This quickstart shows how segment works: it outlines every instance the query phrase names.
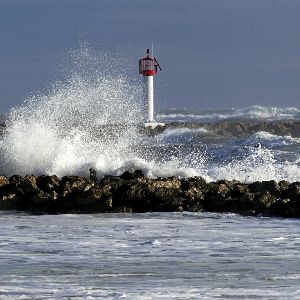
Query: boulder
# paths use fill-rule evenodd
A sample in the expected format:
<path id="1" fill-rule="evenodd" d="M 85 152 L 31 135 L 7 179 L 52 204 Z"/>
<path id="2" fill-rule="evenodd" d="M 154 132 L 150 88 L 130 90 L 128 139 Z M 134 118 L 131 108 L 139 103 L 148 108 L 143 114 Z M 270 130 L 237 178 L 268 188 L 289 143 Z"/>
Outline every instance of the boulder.
<path id="1" fill-rule="evenodd" d="M 248 185 L 251 192 L 259 193 L 263 193 L 261 194 L 268 192 L 273 195 L 275 196 L 279 196 L 280 194 L 280 187 L 278 183 L 273 180 L 270 181 L 254 182 Z"/>
<path id="2" fill-rule="evenodd" d="M 26 200 L 24 193 L 20 188 L 11 184 L 7 185 L 6 185 L 1 189 L 0 200 L 0 210 L 26 210 L 25 200 Z"/>
<path id="3" fill-rule="evenodd" d="M 76 191 L 80 191 L 85 192 L 95 185 L 95 183 L 91 180 L 90 179 L 78 176 L 64 176 L 61 180 L 59 187 L 60 195 L 65 196 L 69 193 Z"/>
<path id="4" fill-rule="evenodd" d="M 173 177 L 166 179 L 147 179 L 143 177 L 126 183 L 117 191 L 116 196 L 113 197 L 113 202 L 118 206 L 123 206 L 132 208 L 133 212 L 162 211 L 182 211 L 183 199 L 180 187 L 180 179 Z"/>
<path id="5" fill-rule="evenodd" d="M 86 191 L 78 190 L 72 192 L 67 195 L 61 202 L 63 209 L 68 212 L 70 211 L 82 213 L 91 213 L 104 212 L 111 211 L 112 207 L 112 197 L 108 197 L 104 194 L 103 194 L 101 188 L 94 186 Z"/>
<path id="6" fill-rule="evenodd" d="M 263 214 L 268 211 L 269 207 L 275 202 L 276 202 L 277 198 L 269 192 L 266 192 L 262 193 L 256 193 L 254 198 L 255 210 L 257 214 Z"/>
<path id="7" fill-rule="evenodd" d="M 132 172 L 130 171 L 125 171 L 120 177 L 121 179 L 126 180 L 130 180 L 139 178 L 143 178 L 144 176 L 142 171 L 141 170 L 137 170 Z"/>
<path id="8" fill-rule="evenodd" d="M 286 189 L 282 191 L 282 194 L 283 198 L 287 198 L 293 200 L 299 200 L 300 202 L 300 183 L 298 182 L 294 182 Z"/>
<path id="9" fill-rule="evenodd" d="M 99 182 L 98 181 L 97 175 L 96 171 L 92 168 L 89 169 L 90 176 L 90 180 L 94 182 L 95 183 Z"/>
<path id="10" fill-rule="evenodd" d="M 49 192 L 54 191 L 59 192 L 60 180 L 56 175 L 48 176 L 43 175 L 38 177 L 37 176 L 36 183 L 39 189 L 45 192 Z"/>
<path id="11" fill-rule="evenodd" d="M 0 176 L 0 188 L 4 186 L 9 184 L 10 183 L 9 179 L 4 176 Z"/>
<path id="12" fill-rule="evenodd" d="M 242 198 L 245 194 L 245 193 L 249 192 L 249 189 L 247 185 L 245 184 L 238 183 L 230 186 L 229 194 L 231 198 Z"/>
<path id="13" fill-rule="evenodd" d="M 268 210 L 268 214 L 272 216 L 288 217 L 299 218 L 300 216 L 300 201 L 288 199 L 278 199 L 277 201 L 273 202 L 270 206 Z"/>
<path id="14" fill-rule="evenodd" d="M 36 177 L 32 175 L 26 175 L 21 181 L 15 184 L 17 186 L 23 191 L 25 195 L 29 195 L 41 192 L 37 185 L 37 177 Z"/>

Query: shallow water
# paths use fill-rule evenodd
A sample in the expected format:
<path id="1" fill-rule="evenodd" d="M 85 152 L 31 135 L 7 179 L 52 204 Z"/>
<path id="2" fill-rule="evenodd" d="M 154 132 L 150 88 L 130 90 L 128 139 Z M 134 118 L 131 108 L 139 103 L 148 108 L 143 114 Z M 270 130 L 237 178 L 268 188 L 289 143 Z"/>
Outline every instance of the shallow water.
<path id="1" fill-rule="evenodd" d="M 1 236 L 0 243 L 0 299 L 7 299 L 196 299 L 300 299 L 300 268 L 299 251 L 300 241 L 299 230 L 300 220 L 287 219 L 243 217 L 231 214 L 161 213 L 127 215 L 123 214 L 116 214 L 37 216 L 12 213 L 0 213 Z"/>

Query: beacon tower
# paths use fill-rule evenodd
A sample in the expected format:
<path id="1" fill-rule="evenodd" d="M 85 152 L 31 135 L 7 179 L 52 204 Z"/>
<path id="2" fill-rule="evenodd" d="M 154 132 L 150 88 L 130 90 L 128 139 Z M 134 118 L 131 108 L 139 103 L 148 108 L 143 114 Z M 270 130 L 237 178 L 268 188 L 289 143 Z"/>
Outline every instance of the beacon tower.
<path id="1" fill-rule="evenodd" d="M 146 124 L 145 122 L 145 127 L 150 127 L 154 128 L 159 125 L 163 126 L 166 124 L 162 123 L 157 123 L 154 119 L 154 76 L 157 75 L 158 69 L 162 71 L 161 67 L 156 59 L 153 55 L 153 51 L 152 49 L 152 54 L 151 56 L 150 51 L 151 50 L 147 49 L 146 57 L 143 58 L 139 60 L 139 73 L 143 75 L 146 80 L 147 84 L 147 94 L 148 112 L 148 116 Z"/>

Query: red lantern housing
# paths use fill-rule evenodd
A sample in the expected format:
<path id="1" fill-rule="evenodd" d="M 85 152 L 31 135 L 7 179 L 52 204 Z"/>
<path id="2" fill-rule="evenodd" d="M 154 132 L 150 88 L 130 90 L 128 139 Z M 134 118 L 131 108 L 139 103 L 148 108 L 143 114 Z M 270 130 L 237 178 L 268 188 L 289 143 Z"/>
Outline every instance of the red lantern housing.
<path id="1" fill-rule="evenodd" d="M 155 57 L 151 57 L 150 55 L 150 51 L 151 50 L 147 49 L 147 56 L 144 58 L 139 60 L 139 74 L 143 74 L 143 76 L 153 76 L 157 74 L 158 67 L 161 72 L 162 70 L 160 66 Z"/>

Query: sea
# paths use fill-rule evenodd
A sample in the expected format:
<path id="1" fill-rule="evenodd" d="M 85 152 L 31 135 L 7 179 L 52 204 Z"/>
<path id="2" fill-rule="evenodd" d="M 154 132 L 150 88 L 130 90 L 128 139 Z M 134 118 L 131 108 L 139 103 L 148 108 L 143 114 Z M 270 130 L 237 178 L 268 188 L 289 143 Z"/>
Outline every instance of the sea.
<path id="1" fill-rule="evenodd" d="M 300 299 L 299 220 L 261 217 L 245 217 L 233 214 L 191 213 L 32 215 L 16 212 L 0 212 L 0 299 Z M 88 175 L 89 168 L 94 168 L 100 181 L 105 175 L 120 175 L 125 171 L 142 170 L 145 175 L 151 178 L 175 176 L 182 178 L 186 177 L 201 176 L 209 182 L 223 179 L 236 180 L 247 183 L 266 180 L 300 181 L 300 137 L 260 131 L 241 137 L 219 135 L 206 127 L 204 123 L 223 122 L 238 122 L 300 121 L 300 109 L 296 107 L 266 107 L 258 105 L 248 107 L 204 110 L 173 109 L 163 110 L 156 114 L 157 121 L 174 124 L 161 132 L 150 134 L 142 130 L 145 112 L 143 83 L 122 73 L 123 69 L 112 64 L 109 56 L 93 52 L 90 48 L 71 51 L 72 64 L 64 79 L 49 85 L 47 89 L 28 96 L 22 104 L 11 109 L 5 116 L 6 129 L 0 138 L 0 174 L 4 176 L 33 174 L 64 175 Z"/>
<path id="2" fill-rule="evenodd" d="M 232 214 L 194 213 L 109 214 L 81 215 L 30 215 L 6 212 L 0 214 L 0 298 L 4 300 L 9 299 L 271 299 L 300 299 L 300 267 L 299 252 L 300 240 L 299 231 L 300 221 L 296 219 L 287 219 L 255 217 L 244 217 Z"/>

